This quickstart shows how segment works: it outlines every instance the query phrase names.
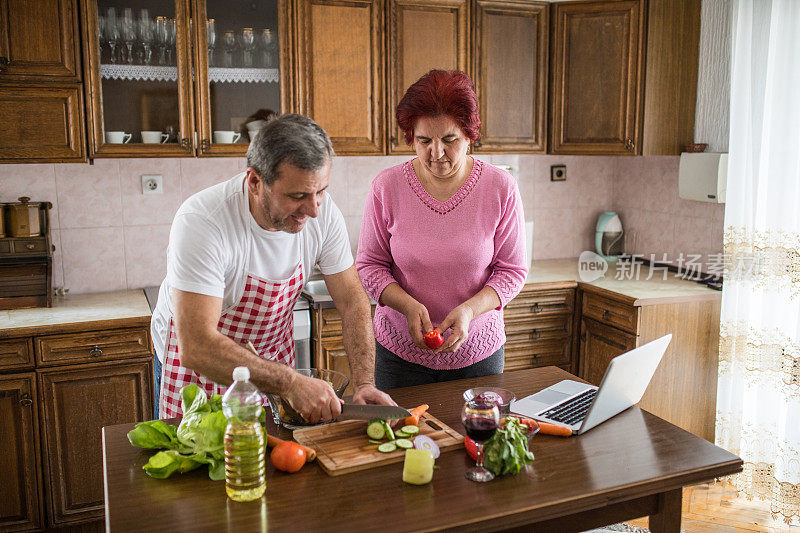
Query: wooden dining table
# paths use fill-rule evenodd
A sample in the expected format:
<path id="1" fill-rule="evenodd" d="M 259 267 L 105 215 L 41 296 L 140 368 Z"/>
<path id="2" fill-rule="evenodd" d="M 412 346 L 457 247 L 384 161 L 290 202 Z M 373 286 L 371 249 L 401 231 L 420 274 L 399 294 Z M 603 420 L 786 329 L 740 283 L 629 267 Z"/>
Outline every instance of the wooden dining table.
<path id="1" fill-rule="evenodd" d="M 402 482 L 402 462 L 331 477 L 315 463 L 308 463 L 294 475 L 278 471 L 267 461 L 266 493 L 259 501 L 239 503 L 228 500 L 223 481 L 210 481 L 205 468 L 164 480 L 149 478 L 141 468 L 153 452 L 132 447 L 125 436 L 134 424 L 124 424 L 103 428 L 103 455 L 106 529 L 113 532 L 134 531 L 319 531 L 378 532 L 450 530 L 489 531 L 516 529 L 527 531 L 580 531 L 647 515 L 653 533 L 680 531 L 682 487 L 742 471 L 741 458 L 634 406 L 584 434 L 567 438 L 544 435 L 534 435 L 528 444 L 536 459 L 516 475 L 502 476 L 484 484 L 467 480 L 464 472 L 474 464 L 463 449 L 446 451 L 437 460 L 432 482 L 419 487 Z M 496 386 L 511 390 L 519 399 L 564 379 L 578 379 L 555 366 L 394 390 L 389 392 L 399 405 L 411 407 L 427 402 L 432 415 L 463 434 L 460 418 L 463 391 L 474 386 Z M 267 432 L 291 439 L 291 432 L 268 423 Z"/>

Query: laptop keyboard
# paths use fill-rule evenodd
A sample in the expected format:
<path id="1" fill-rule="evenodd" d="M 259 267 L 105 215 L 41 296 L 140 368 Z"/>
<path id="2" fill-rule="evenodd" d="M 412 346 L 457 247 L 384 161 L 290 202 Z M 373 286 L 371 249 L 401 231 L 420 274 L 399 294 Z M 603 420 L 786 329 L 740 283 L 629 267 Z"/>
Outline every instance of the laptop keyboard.
<path id="1" fill-rule="evenodd" d="M 580 422 L 585 416 L 597 392 L 597 389 L 590 389 L 563 403 L 557 405 L 539 415 L 555 421 L 570 425 Z"/>

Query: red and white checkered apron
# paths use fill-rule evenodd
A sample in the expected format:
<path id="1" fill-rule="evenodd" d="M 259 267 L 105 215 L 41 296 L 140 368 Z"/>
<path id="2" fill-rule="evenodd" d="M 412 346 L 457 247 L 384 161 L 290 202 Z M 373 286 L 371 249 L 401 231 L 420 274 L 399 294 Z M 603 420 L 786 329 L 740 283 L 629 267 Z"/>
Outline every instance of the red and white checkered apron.
<path id="1" fill-rule="evenodd" d="M 246 347 L 247 341 L 251 341 L 262 357 L 294 367 L 295 363 L 293 332 L 293 308 L 303 286 L 302 268 L 300 263 L 293 276 L 287 280 L 275 282 L 248 275 L 243 295 L 237 304 L 221 316 L 218 323 L 218 330 L 234 341 Z M 159 418 L 170 418 L 182 415 L 180 391 L 186 384 L 197 384 L 209 397 L 213 394 L 224 394 L 226 388 L 181 365 L 173 318 L 171 318 L 168 333 L 168 341 L 162 374 L 162 381 L 159 408 Z"/>
<path id="2" fill-rule="evenodd" d="M 250 273 L 250 256 L 253 249 L 248 207 L 244 206 L 243 217 L 247 233 L 247 263 L 244 269 L 246 277 L 245 288 L 238 302 L 223 313 L 218 322 L 218 330 L 240 345 L 247 347 L 247 342 L 251 341 L 261 357 L 295 367 L 293 331 L 293 307 L 303 287 L 303 232 L 299 233 L 298 243 L 300 260 L 292 276 L 284 280 L 274 281 L 261 278 Z M 163 419 L 182 416 L 180 389 L 189 384 L 197 384 L 209 397 L 213 394 L 224 394 L 227 388 L 181 366 L 173 319 L 171 317 L 167 338 L 159 403 L 159 417 Z"/>

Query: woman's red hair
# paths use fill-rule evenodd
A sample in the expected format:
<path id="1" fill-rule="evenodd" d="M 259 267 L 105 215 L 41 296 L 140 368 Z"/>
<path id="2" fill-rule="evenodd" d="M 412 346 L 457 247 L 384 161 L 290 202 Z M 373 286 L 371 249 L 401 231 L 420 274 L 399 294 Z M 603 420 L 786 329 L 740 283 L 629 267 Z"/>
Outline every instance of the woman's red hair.
<path id="1" fill-rule="evenodd" d="M 469 141 L 476 141 L 480 136 L 479 130 L 481 123 L 479 116 L 478 100 L 472 80 L 462 71 L 431 70 L 408 88 L 398 105 L 396 111 L 396 121 L 403 131 L 407 145 L 412 145 L 415 122 L 422 117 L 449 116 L 457 123 Z"/>

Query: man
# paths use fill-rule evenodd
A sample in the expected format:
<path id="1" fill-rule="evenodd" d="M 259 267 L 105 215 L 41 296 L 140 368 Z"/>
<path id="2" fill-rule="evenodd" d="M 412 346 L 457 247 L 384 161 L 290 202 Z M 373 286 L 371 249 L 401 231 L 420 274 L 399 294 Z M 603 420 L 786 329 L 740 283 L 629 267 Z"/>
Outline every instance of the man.
<path id="1" fill-rule="evenodd" d="M 156 379 L 161 378 L 158 417 L 167 418 L 181 415 L 180 388 L 194 382 L 208 394 L 223 393 L 236 366 L 248 366 L 252 381 L 262 392 L 278 393 L 311 423 L 336 418 L 341 412 L 340 403 L 329 383 L 294 373 L 292 308 L 315 264 L 320 268 L 329 291 L 342 317 L 343 336 L 351 370 L 355 403 L 395 404 L 390 397 L 374 387 L 374 340 L 369 302 L 354 267 L 342 214 L 325 192 L 328 185 L 333 150 L 327 134 L 312 119 L 289 113 L 266 123 L 247 151 L 247 172 L 193 195 L 178 210 L 171 229 L 166 278 L 162 284 L 151 327 L 158 358 Z M 246 347 L 250 340 L 260 355 L 256 356 Z"/>

